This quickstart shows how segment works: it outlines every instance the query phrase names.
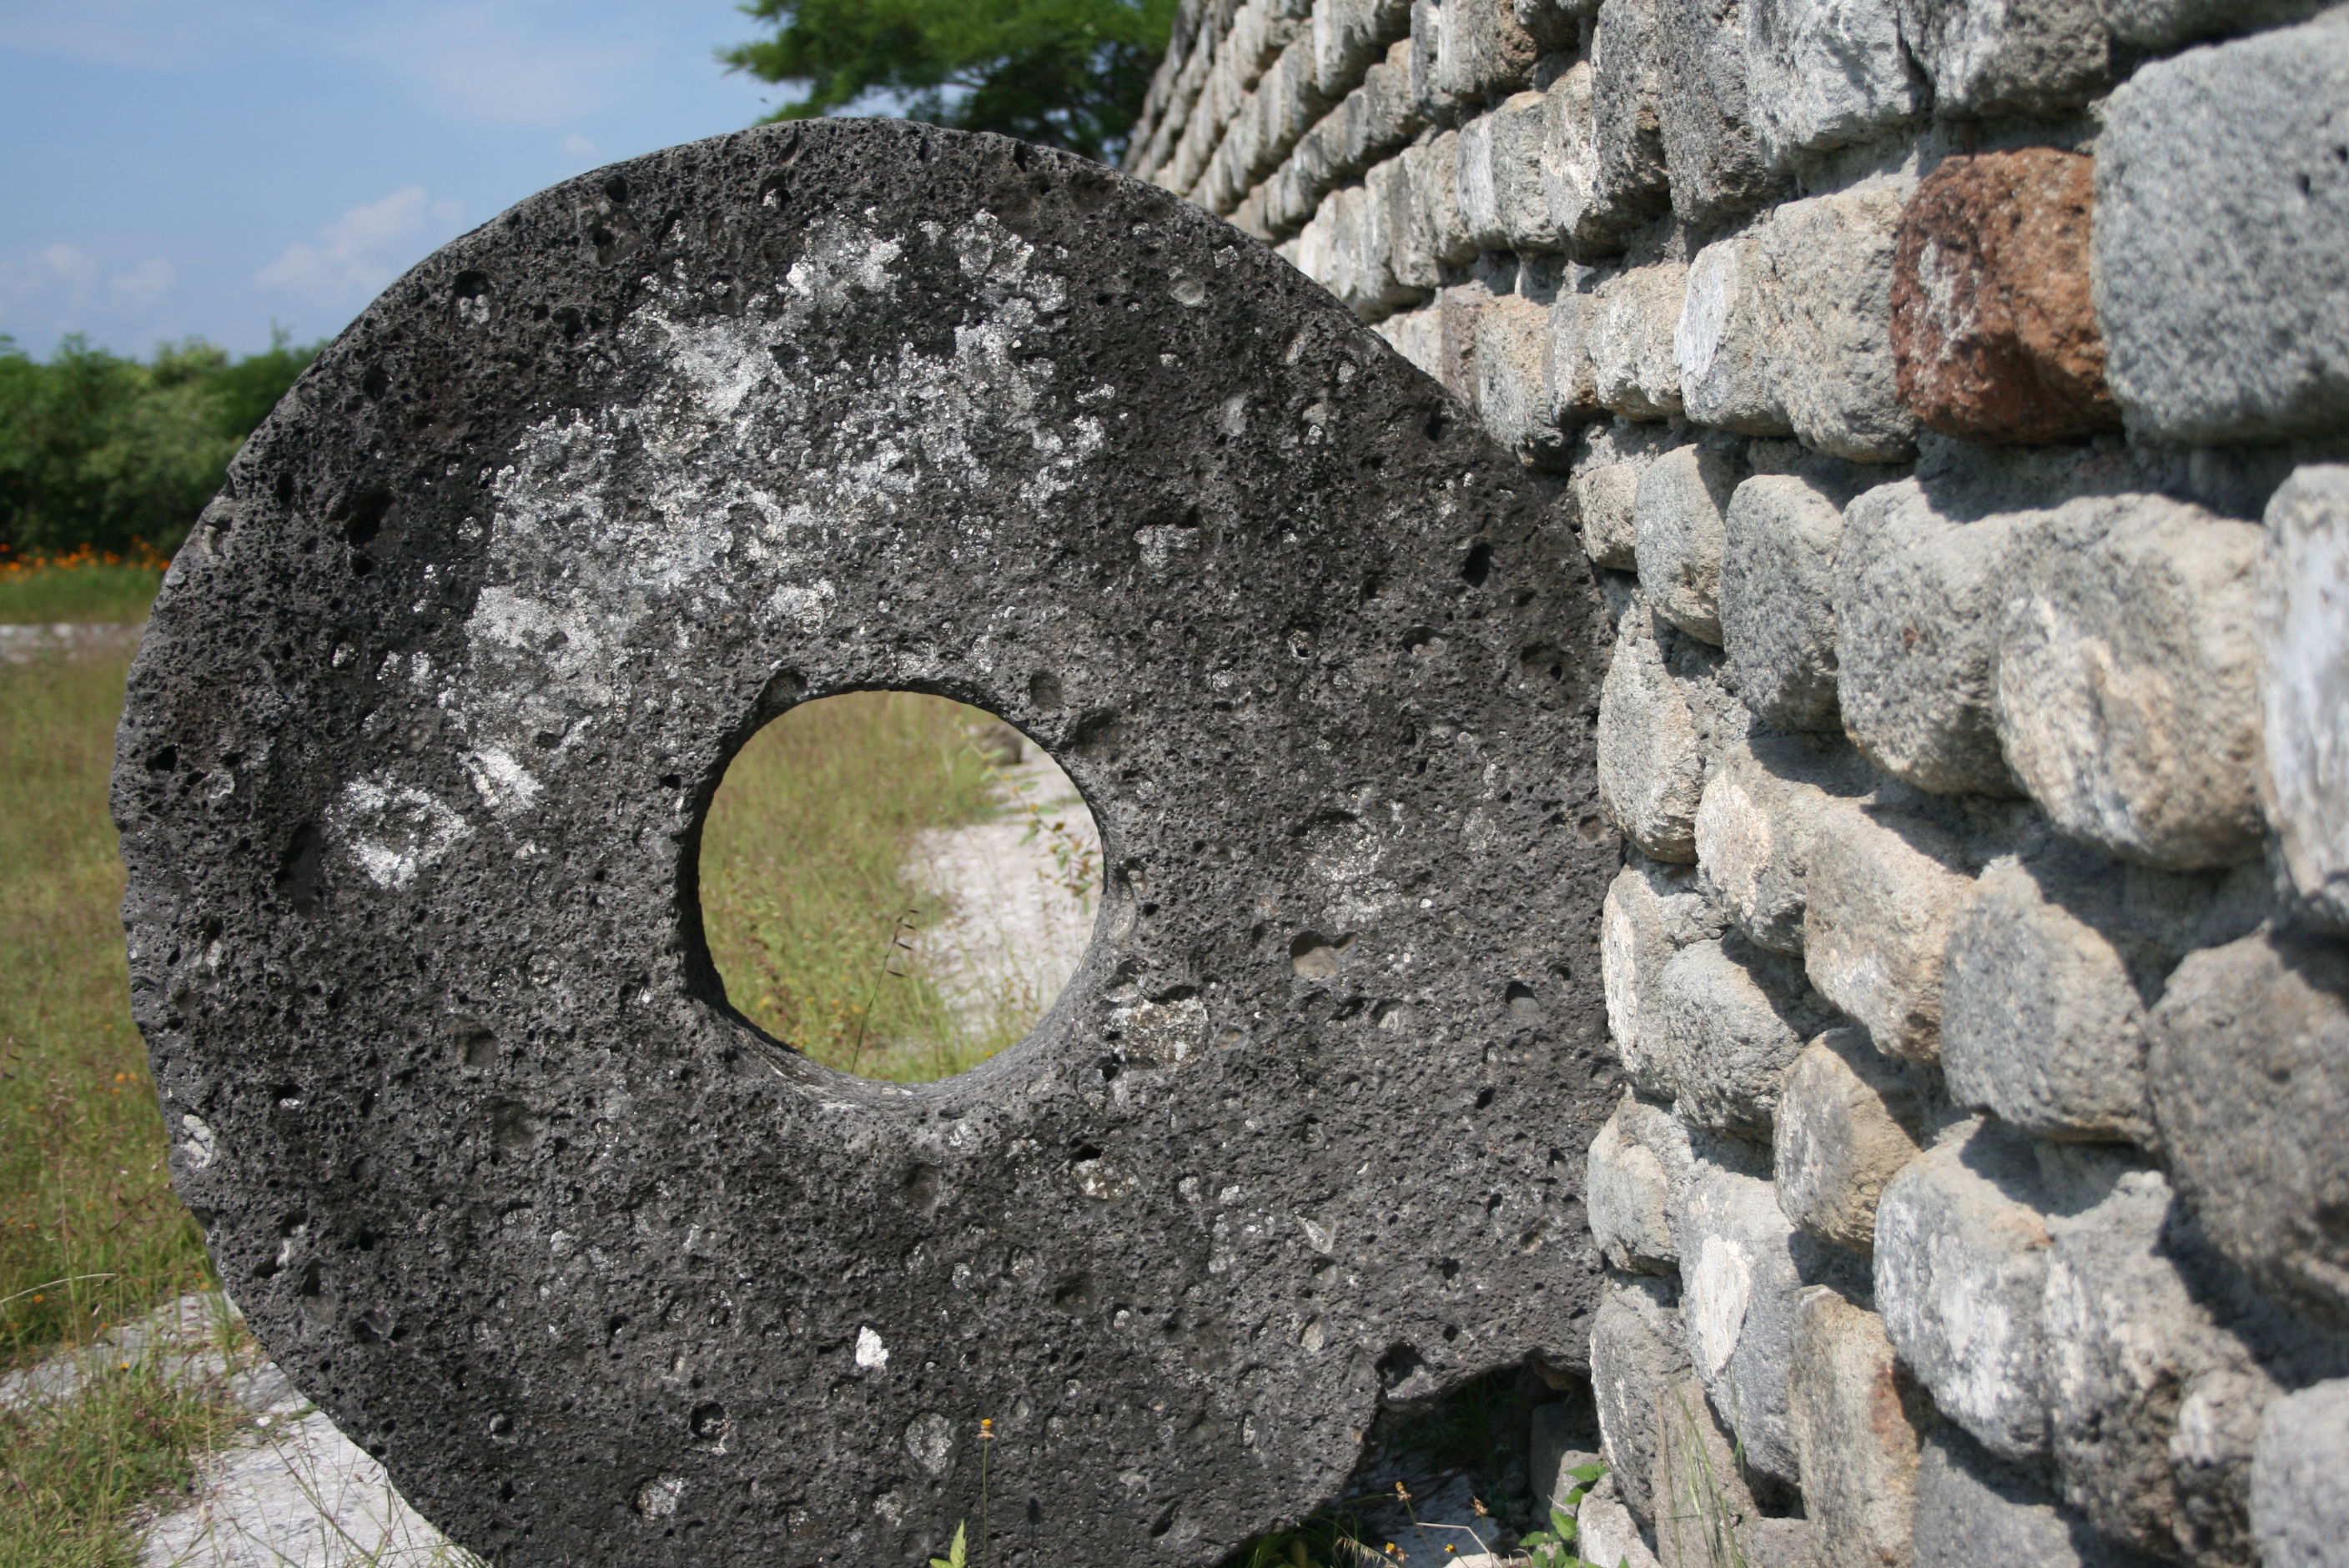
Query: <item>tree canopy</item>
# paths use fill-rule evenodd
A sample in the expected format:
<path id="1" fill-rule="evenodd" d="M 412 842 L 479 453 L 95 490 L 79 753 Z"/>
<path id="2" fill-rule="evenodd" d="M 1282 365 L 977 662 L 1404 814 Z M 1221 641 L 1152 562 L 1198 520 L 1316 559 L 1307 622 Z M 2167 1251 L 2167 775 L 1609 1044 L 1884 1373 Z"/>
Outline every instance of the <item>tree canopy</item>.
<path id="1" fill-rule="evenodd" d="M 989 130 L 1112 161 L 1122 154 L 1171 32 L 1177 0 L 747 0 L 743 11 L 775 28 L 774 35 L 722 52 L 726 64 L 762 79 L 805 88 L 770 119 L 811 118 L 846 109 L 870 98 L 895 96 L 906 117 L 964 129 Z"/>
<path id="2" fill-rule="evenodd" d="M 289 346 L 281 335 L 269 350 L 238 358 L 199 338 L 160 346 L 149 362 L 122 357 L 69 335 L 46 364 L 26 355 L 9 338 L 0 335 L 0 543 L 19 552 L 63 552 L 83 545 L 123 551 L 138 540 L 167 552 L 174 548 L 222 481 L 226 464 L 318 350 Z"/>

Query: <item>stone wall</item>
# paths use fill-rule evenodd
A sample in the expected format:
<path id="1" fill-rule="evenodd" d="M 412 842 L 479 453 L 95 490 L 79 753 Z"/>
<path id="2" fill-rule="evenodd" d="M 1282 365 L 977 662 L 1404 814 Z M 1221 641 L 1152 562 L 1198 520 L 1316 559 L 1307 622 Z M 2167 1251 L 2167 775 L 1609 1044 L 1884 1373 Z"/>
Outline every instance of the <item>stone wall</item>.
<path id="1" fill-rule="evenodd" d="M 2349 17 L 2273 0 L 1211 0 L 1186 6 L 1133 146 L 1133 170 L 1223 215 L 1330 289 L 1557 485 L 1619 619 L 1599 723 L 1601 789 L 1625 848 L 1604 926 L 1607 1007 L 1627 1087 L 1588 1161 L 1588 1215 L 1613 1272 L 1590 1351 L 1612 1475 L 1585 1524 L 1599 1560 L 1820 1564 L 2341 1563 L 2349 1554 Z"/>

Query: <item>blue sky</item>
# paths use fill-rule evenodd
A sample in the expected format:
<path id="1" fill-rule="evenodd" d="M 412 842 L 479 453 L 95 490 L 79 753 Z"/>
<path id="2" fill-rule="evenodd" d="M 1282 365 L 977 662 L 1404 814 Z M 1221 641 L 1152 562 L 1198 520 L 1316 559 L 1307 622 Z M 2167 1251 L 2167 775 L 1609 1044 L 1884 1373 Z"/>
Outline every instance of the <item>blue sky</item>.
<path id="1" fill-rule="evenodd" d="M 0 333 L 44 357 L 68 331 L 118 352 L 143 355 L 160 341 L 195 334 L 243 353 L 267 346 L 274 322 L 304 342 L 335 334 L 390 280 L 438 245 L 554 181 L 605 163 L 749 125 L 771 108 L 783 90 L 721 69 L 712 51 L 752 36 L 754 25 L 728 0 L 0 0 Z"/>

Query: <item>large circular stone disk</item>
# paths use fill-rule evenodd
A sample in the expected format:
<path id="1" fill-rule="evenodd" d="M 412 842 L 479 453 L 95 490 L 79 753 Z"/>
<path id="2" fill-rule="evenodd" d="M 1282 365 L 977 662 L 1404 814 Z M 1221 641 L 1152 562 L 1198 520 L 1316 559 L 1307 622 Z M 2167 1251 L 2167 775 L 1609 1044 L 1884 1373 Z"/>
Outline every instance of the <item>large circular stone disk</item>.
<path id="1" fill-rule="evenodd" d="M 325 353 L 249 444 L 171 572 L 134 670 L 117 774 L 137 1013 L 150 1042 L 180 1184 L 262 1343 L 429 1518 L 508 1563 L 913 1564 L 980 1516 L 980 1420 L 988 1418 L 989 1561 L 1056 1567 L 1203 1563 L 1331 1495 L 1379 1408 L 1531 1353 L 1578 1362 L 1596 1275 L 1576 1189 L 1608 1081 L 1594 928 L 1614 852 L 1595 805 L 1591 738 L 1606 619 L 1550 495 L 1477 432 L 1464 410 L 1287 265 L 1202 211 L 1091 163 L 995 138 L 858 120 L 760 129 L 671 150 L 554 188 L 444 249 L 398 282 Z M 1081 972 L 1030 1039 L 962 1078 L 908 1088 L 843 1077 L 763 1036 L 729 1007 L 699 932 L 698 824 L 735 748 L 793 702 L 876 686 L 937 692 L 1002 714 L 1056 756 L 1102 828 L 1110 885 Z"/>

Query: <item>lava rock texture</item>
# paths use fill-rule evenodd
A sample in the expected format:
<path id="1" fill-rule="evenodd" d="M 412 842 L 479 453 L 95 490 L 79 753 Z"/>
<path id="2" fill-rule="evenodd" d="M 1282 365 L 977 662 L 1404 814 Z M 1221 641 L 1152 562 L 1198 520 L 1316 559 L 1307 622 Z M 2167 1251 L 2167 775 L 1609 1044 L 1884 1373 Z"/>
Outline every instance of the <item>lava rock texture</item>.
<path id="1" fill-rule="evenodd" d="M 1378 1411 L 1529 1354 L 1581 1364 L 1599 1280 L 1578 1193 L 1583 1148 L 1614 1099 L 1594 940 L 1617 842 L 1597 806 L 1591 738 L 1609 626 L 1555 496 L 1488 441 L 1460 406 L 1280 261 L 1174 197 L 1085 161 L 990 137 L 856 120 L 758 129 L 568 181 L 447 247 L 398 282 L 321 356 L 248 446 L 174 565 L 134 671 L 117 774 L 135 989 L 186 1198 L 268 1352 L 454 1538 L 503 1563 L 910 1563 L 979 1522 L 980 1419 L 988 1418 L 991 1553 L 1002 1564 L 1202 1564 L 1334 1494 Z M 1030 1039 L 964 1077 L 908 1088 L 844 1077 L 763 1036 L 729 1007 L 698 929 L 697 830 L 734 748 L 792 703 L 864 686 L 937 691 L 1002 714 L 1065 765 L 1103 829 L 1110 887 L 1081 973 Z"/>

